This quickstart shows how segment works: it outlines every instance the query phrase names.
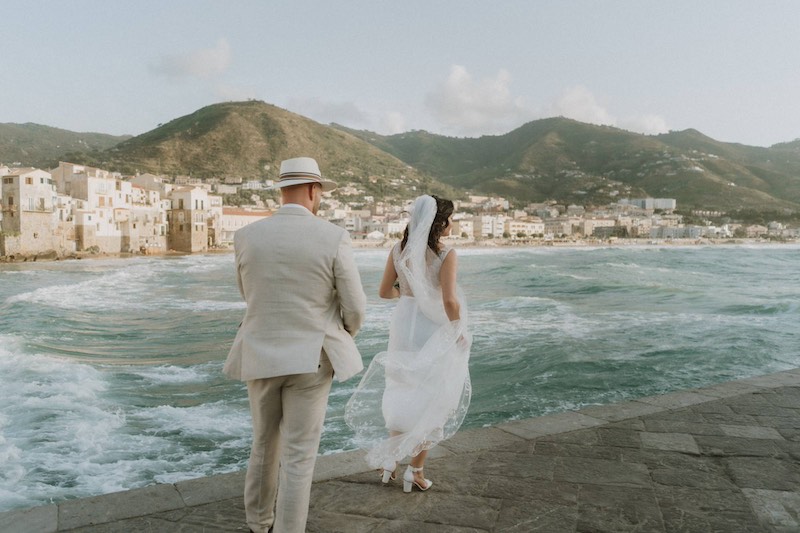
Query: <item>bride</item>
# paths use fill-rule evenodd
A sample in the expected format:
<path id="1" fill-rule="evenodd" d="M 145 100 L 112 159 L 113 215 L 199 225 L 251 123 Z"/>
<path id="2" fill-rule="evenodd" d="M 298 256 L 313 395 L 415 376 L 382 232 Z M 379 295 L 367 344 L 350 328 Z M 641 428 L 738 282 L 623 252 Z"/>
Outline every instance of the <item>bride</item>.
<path id="1" fill-rule="evenodd" d="M 467 411 L 471 392 L 468 363 L 472 338 L 466 328 L 467 310 L 463 296 L 457 285 L 457 259 L 455 251 L 442 245 L 440 238 L 450 234 L 454 207 L 451 201 L 423 194 L 414 201 L 410 220 L 402 241 L 395 246 L 388 257 L 379 292 L 383 299 L 399 298 L 391 320 L 388 349 L 376 355 L 346 407 L 345 421 L 355 431 L 357 444 L 369 449 L 365 459 L 374 468 L 382 468 L 382 483 L 395 479 L 397 463 L 407 456 L 412 457 L 403 477 L 404 492 L 411 492 L 413 485 L 424 492 L 433 484 L 423 476 L 423 468 L 428 450 L 457 431 Z"/>

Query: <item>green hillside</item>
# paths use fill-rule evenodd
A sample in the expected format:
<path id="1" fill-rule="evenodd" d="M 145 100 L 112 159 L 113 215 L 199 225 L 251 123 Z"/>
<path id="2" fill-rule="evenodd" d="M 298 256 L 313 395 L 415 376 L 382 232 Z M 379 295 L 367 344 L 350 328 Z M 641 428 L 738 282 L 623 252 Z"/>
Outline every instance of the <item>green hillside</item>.
<path id="1" fill-rule="evenodd" d="M 607 126 L 597 126 L 559 117 L 533 121 L 504 135 L 471 139 L 446 137 L 419 131 L 390 136 L 347 130 L 415 167 L 457 187 L 468 187 L 480 191 L 511 196 L 522 201 L 554 200 L 599 205 L 624 197 L 654 196 L 676 198 L 681 207 L 732 210 L 746 209 L 767 210 L 800 208 L 800 141 L 764 148 L 719 142 L 693 130 L 650 136 L 638 134 Z"/>
<path id="2" fill-rule="evenodd" d="M 302 155 L 315 157 L 324 173 L 340 183 L 352 182 L 362 185 L 366 192 L 382 198 L 403 193 L 409 197 L 416 189 L 434 192 L 453 191 L 413 169 L 395 157 L 345 132 L 328 127 L 296 114 L 260 101 L 248 101 L 210 105 L 190 114 L 171 121 L 149 132 L 127 140 L 110 149 L 102 151 L 68 153 L 64 157 L 68 160 L 130 174 L 141 172 L 172 175 L 188 175 L 202 179 L 233 176 L 245 179 L 276 179 L 281 160 Z"/>
<path id="3" fill-rule="evenodd" d="M 586 205 L 603 205 L 623 198 L 648 196 L 676 198 L 681 209 L 701 208 L 729 211 L 800 212 L 800 139 L 767 148 L 720 142 L 692 129 L 653 136 L 642 135 L 612 127 L 587 124 L 560 117 L 533 121 L 503 135 L 474 138 L 455 138 L 419 131 L 389 136 L 332 125 L 326 126 L 259 100 L 210 105 L 136 137 L 122 138 L 99 134 L 82 134 L 36 125 L 0 124 L 0 162 L 50 168 L 59 160 L 87 164 L 127 174 L 141 172 L 209 178 L 275 179 L 280 160 L 302 154 L 316 157 L 324 173 L 340 183 L 354 183 L 377 199 L 408 198 L 425 191 L 456 197 L 468 190 L 507 196 L 518 204 L 549 200 Z"/>
<path id="4" fill-rule="evenodd" d="M 50 168 L 56 165 L 60 157 L 66 152 L 102 150 L 112 147 L 130 136 L 115 136 L 98 133 L 80 133 L 32 123 L 19 124 L 11 123 L 1 123 L 0 128 L 0 163 L 17 166 L 27 166 L 43 168 Z"/>

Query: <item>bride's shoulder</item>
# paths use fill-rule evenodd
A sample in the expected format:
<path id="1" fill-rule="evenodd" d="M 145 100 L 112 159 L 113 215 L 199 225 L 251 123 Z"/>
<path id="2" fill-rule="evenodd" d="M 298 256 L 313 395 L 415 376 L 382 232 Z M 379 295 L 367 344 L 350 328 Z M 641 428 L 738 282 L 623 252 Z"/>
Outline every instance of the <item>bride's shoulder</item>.
<path id="1" fill-rule="evenodd" d="M 446 246 L 442 246 L 442 247 L 439 252 L 439 256 L 441 260 L 447 259 L 445 258 L 452 253 L 453 256 L 455 256 L 455 249 L 451 247 Z"/>

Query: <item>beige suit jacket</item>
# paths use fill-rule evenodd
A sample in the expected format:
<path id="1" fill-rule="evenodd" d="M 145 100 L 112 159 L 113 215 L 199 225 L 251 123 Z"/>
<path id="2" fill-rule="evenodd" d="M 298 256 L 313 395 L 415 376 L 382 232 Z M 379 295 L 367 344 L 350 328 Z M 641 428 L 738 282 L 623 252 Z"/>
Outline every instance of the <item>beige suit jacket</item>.
<path id="1" fill-rule="evenodd" d="M 239 229 L 234 236 L 235 257 L 239 289 L 247 304 L 247 309 L 224 366 L 224 372 L 230 377 L 244 381 L 286 375 L 316 372 L 323 348 L 331 362 L 337 380 L 343 381 L 363 370 L 362 358 L 353 339 L 364 320 L 366 299 L 351 248 L 349 234 L 342 228 L 315 216 L 300 205 L 286 205 L 268 218 Z"/>

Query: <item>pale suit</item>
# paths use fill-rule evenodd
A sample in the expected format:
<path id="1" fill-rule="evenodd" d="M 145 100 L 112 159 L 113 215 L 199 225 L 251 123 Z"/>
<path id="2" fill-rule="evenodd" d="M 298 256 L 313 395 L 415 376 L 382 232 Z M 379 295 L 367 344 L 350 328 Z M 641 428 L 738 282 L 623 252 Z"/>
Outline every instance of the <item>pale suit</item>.
<path id="1" fill-rule="evenodd" d="M 238 285 L 248 307 L 224 367 L 226 375 L 247 382 L 254 432 L 253 444 L 245 482 L 245 503 L 248 525 L 256 533 L 266 532 L 271 526 L 274 533 L 303 532 L 306 524 L 312 478 L 332 376 L 343 382 L 363 369 L 362 359 L 353 339 L 364 319 L 366 299 L 355 262 L 347 231 L 315 216 L 301 205 L 287 204 L 269 218 L 244 227 L 236 232 L 234 240 Z"/>

